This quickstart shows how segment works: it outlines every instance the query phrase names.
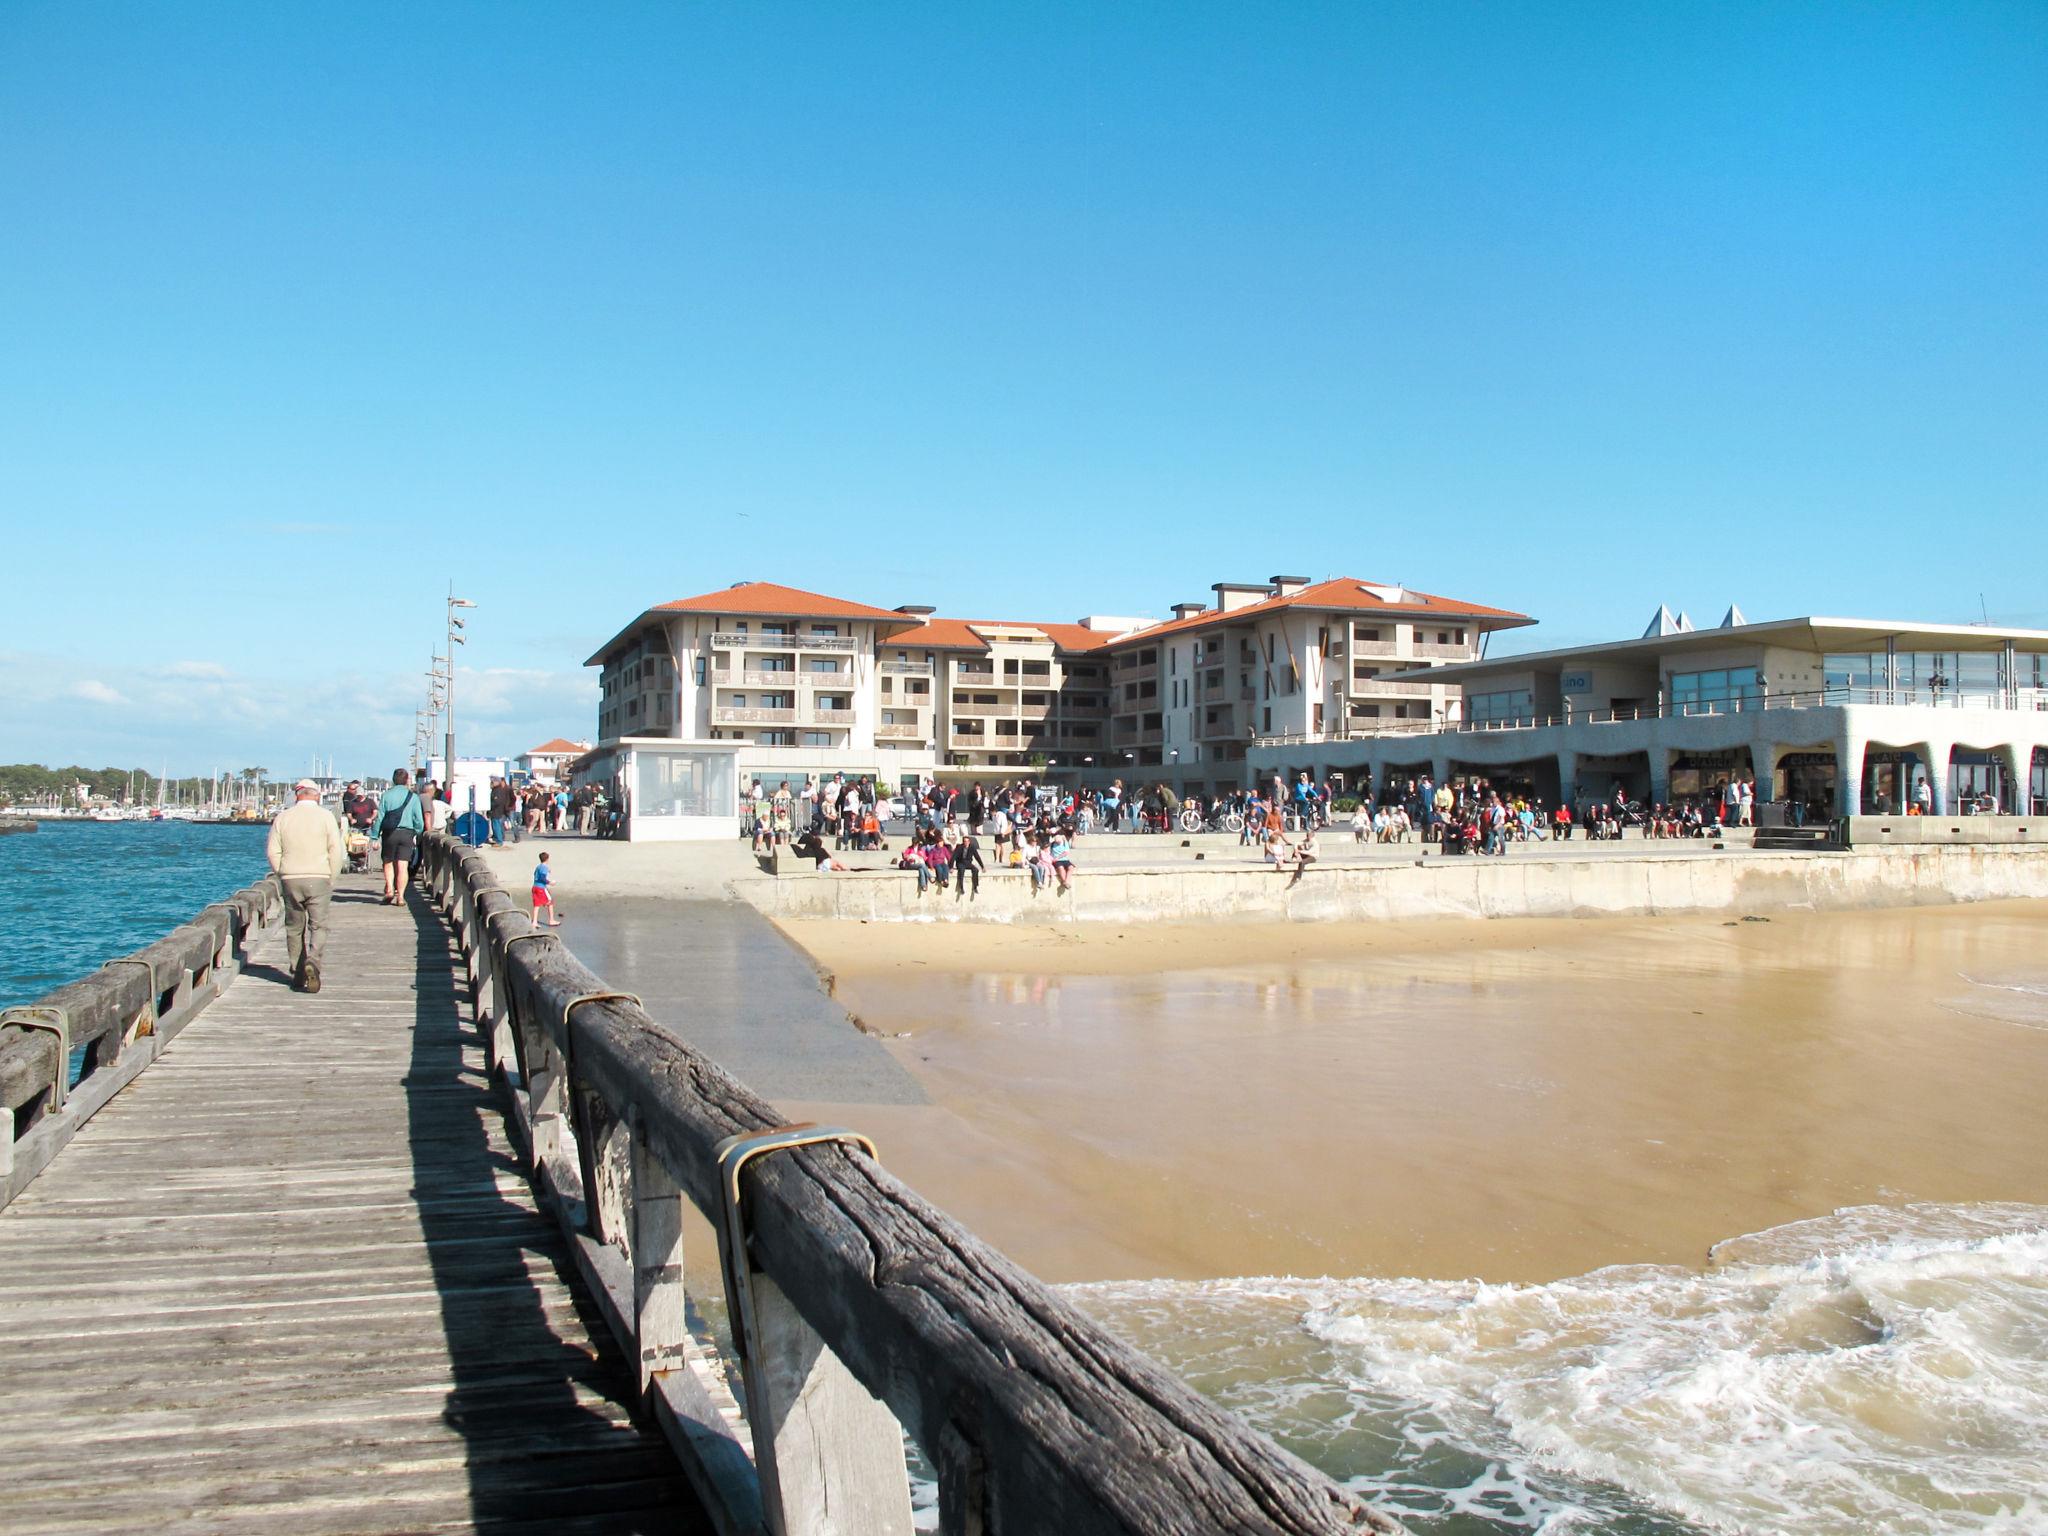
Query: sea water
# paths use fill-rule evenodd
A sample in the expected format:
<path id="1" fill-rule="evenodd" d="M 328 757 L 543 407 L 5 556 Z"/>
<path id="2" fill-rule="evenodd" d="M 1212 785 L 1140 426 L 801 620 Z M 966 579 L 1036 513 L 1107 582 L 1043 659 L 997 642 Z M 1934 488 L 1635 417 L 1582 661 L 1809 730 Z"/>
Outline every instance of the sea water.
<path id="1" fill-rule="evenodd" d="M 0 1004 L 23 1004 L 149 943 L 264 874 L 267 827 L 260 825 L 200 825 L 170 820 L 110 823 L 42 821 L 34 832 L 0 836 Z"/>
<path id="2" fill-rule="evenodd" d="M 2015 1203 L 1855 1208 L 1719 1244 L 1705 1269 L 1628 1265 L 1537 1286 L 1410 1280 L 1144 1282 L 1070 1287 L 1075 1300 L 1222 1403 L 1420 1531 L 1450 1536 L 1519 1532 L 1662 1536 L 1666 1533 L 2033 1533 L 2048 1530 L 2048 1207 Z"/>

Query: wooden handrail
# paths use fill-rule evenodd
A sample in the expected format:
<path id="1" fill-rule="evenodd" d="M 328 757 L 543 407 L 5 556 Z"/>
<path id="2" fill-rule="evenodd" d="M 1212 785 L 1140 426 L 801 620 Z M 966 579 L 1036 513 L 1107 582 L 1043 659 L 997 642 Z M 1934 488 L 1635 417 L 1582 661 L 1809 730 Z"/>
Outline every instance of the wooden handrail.
<path id="1" fill-rule="evenodd" d="M 906 1432 L 937 1471 L 942 1530 L 1098 1536 L 1232 1531 L 1267 1536 L 1401 1531 L 1398 1524 L 1193 1391 L 928 1202 L 866 1155 L 839 1144 L 810 1145 L 755 1159 L 741 1174 L 748 1251 L 728 1255 L 727 1272 L 744 1277 L 758 1330 L 742 1353 L 753 1466 L 709 1407 L 701 1349 L 686 1330 L 679 1199 L 723 1226 L 717 1147 L 727 1137 L 779 1127 L 775 1109 L 590 972 L 551 935 L 537 935 L 476 852 L 436 833 L 423 841 L 426 877 L 460 938 L 487 1039 L 542 1193 L 555 1208 L 624 1348 L 640 1361 L 647 1400 L 721 1527 L 800 1536 L 832 1530 L 907 1534 L 911 1517 L 902 1438 Z"/>
<path id="2" fill-rule="evenodd" d="M 91 1116 L 154 1060 L 168 1042 L 239 974 L 248 936 L 281 912 L 281 889 L 273 876 L 211 906 L 141 951 L 107 962 L 100 971 L 54 990 L 28 1004 L 0 1010 L 0 1203 L 2 1209 L 43 1169 Z M 83 1074 L 75 1087 L 69 1084 L 69 1051 L 84 1046 Z"/>

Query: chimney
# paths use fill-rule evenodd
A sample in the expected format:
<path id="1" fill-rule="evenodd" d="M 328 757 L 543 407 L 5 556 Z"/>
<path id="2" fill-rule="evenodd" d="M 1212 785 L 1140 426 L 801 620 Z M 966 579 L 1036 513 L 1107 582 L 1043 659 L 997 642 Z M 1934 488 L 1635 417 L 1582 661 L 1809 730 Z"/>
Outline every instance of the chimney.
<path id="1" fill-rule="evenodd" d="M 1198 602 L 1183 602 L 1171 605 L 1171 611 L 1175 620 L 1182 620 L 1208 611 L 1208 605 Z"/>
<path id="2" fill-rule="evenodd" d="M 1274 576 L 1269 578 L 1271 595 L 1275 597 L 1286 597 L 1291 596 L 1305 589 L 1310 583 L 1310 579 L 1302 576 Z"/>
<path id="3" fill-rule="evenodd" d="M 1217 583 L 1212 587 L 1217 599 L 1216 607 L 1219 612 L 1226 613 L 1263 601 L 1273 595 L 1268 587 L 1255 584 Z"/>

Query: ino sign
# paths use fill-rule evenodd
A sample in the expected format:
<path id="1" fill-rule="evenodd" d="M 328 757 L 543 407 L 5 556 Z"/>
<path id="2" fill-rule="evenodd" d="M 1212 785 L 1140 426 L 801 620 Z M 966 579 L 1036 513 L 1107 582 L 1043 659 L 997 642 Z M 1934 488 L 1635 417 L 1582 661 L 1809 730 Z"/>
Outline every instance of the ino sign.
<path id="1" fill-rule="evenodd" d="M 1582 671 L 1570 672 L 1563 672 L 1560 681 L 1561 692 L 1565 694 L 1577 694 L 1591 691 L 1591 676 L 1589 672 Z"/>

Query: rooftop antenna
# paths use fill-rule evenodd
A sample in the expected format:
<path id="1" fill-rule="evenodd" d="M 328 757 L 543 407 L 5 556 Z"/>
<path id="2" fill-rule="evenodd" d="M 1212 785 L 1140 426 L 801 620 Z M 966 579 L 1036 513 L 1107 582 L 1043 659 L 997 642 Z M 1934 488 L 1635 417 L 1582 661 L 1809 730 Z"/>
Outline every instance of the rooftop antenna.
<path id="1" fill-rule="evenodd" d="M 1984 626 L 1988 627 L 1990 623 L 1988 612 L 1988 607 L 1986 603 L 1984 594 L 1980 590 L 1980 612 L 1982 616 L 1982 622 Z"/>

